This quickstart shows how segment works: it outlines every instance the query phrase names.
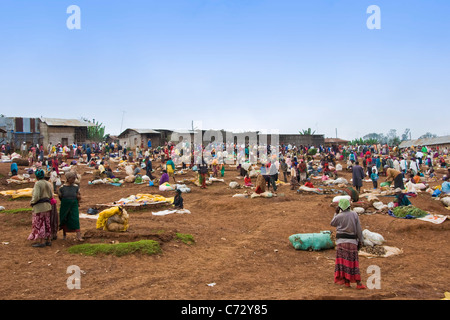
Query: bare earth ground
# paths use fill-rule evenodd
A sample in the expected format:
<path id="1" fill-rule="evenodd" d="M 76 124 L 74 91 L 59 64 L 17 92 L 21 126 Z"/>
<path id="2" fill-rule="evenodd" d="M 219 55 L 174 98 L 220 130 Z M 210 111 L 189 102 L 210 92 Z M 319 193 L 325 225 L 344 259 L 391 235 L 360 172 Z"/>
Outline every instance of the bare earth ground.
<path id="1" fill-rule="evenodd" d="M 147 256 L 139 254 L 120 257 L 103 255 L 94 257 L 70 254 L 66 249 L 76 244 L 73 233 L 64 241 L 61 234 L 51 247 L 33 248 L 27 238 L 31 230 L 31 213 L 0 214 L 0 280 L 0 300 L 135 300 L 356 300 L 441 300 L 445 291 L 450 291 L 449 263 L 450 251 L 448 240 L 450 220 L 439 225 L 417 220 L 397 219 L 384 214 L 360 215 L 362 227 L 383 235 L 387 245 L 403 249 L 403 254 L 384 258 L 369 258 L 360 256 L 360 268 L 364 283 L 370 275 L 366 271 L 372 264 L 381 268 L 381 288 L 361 291 L 336 285 L 333 281 L 335 249 L 312 252 L 295 250 L 288 239 L 289 235 L 300 233 L 313 233 L 325 230 L 336 231 L 329 225 L 335 211 L 330 205 L 333 195 L 299 194 L 287 185 L 280 186 L 276 198 L 232 198 L 233 194 L 244 191 L 228 189 L 229 181 L 237 181 L 238 171 L 230 166 L 225 173 L 225 183 L 215 182 L 205 190 L 191 185 L 191 193 L 183 194 L 186 209 L 192 214 L 172 214 L 164 216 L 153 216 L 151 210 L 130 212 L 130 229 L 118 239 L 114 232 L 109 239 L 101 238 L 101 232 L 95 229 L 95 220 L 81 219 L 82 232 L 91 234 L 86 243 L 135 241 L 148 234 L 161 235 L 154 238 L 161 243 L 162 254 Z M 159 194 L 169 197 L 174 196 L 174 191 L 160 192 L 155 186 L 127 184 L 121 187 L 106 185 L 87 185 L 92 176 L 85 173 L 81 184 L 82 200 L 79 211 L 84 212 L 95 204 L 110 202 L 139 193 Z M 414 206 L 438 214 L 450 214 L 441 202 L 433 200 L 430 195 L 423 192 L 417 197 L 410 199 Z M 66 283 L 69 276 L 66 269 L 73 264 L 83 270 L 80 290 L 69 290 Z M 0 190 L 20 189 L 34 185 L 11 185 L 6 183 L 10 164 L 0 163 Z M 29 207 L 29 198 L 13 200 L 0 196 L 0 205 L 8 209 Z M 193 246 L 171 239 L 174 232 L 192 234 L 196 242 Z M 392 198 L 382 196 L 381 201 L 387 204 Z M 350 173 L 344 172 L 340 175 L 350 180 Z M 181 178 L 193 177 L 195 173 L 190 172 Z M 91 170 L 80 164 L 79 171 Z M 372 184 L 365 181 L 365 188 L 370 189 Z"/>

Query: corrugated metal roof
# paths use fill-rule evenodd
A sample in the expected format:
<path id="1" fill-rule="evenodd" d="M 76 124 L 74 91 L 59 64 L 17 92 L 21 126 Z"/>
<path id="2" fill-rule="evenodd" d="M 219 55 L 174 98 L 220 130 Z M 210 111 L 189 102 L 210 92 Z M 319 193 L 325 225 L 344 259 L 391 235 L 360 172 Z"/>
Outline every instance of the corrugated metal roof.
<path id="1" fill-rule="evenodd" d="M 324 139 L 325 143 L 345 143 L 349 142 L 348 140 L 337 138 L 326 138 Z"/>
<path id="2" fill-rule="evenodd" d="M 444 136 L 432 138 L 428 138 L 412 140 L 404 141 L 398 146 L 401 148 L 407 148 L 413 146 L 430 146 L 435 145 L 450 144 L 450 135 L 446 135 L 448 136 Z"/>
<path id="3" fill-rule="evenodd" d="M 140 134 L 150 134 L 148 133 L 155 134 L 159 134 L 161 133 L 152 129 L 135 129 L 133 128 L 128 130 L 133 130 L 139 133 Z"/>
<path id="4" fill-rule="evenodd" d="M 118 135 L 118 138 L 122 138 L 123 136 L 123 135 L 132 130 L 133 131 L 137 132 L 139 134 L 161 134 L 161 132 L 153 130 L 154 129 L 142 129 L 128 128 Z"/>
<path id="5" fill-rule="evenodd" d="M 48 118 L 40 118 L 41 121 L 45 123 L 49 126 L 58 126 L 79 127 L 88 127 L 95 126 L 95 124 L 90 122 L 85 121 L 76 119 L 68 119 Z"/>

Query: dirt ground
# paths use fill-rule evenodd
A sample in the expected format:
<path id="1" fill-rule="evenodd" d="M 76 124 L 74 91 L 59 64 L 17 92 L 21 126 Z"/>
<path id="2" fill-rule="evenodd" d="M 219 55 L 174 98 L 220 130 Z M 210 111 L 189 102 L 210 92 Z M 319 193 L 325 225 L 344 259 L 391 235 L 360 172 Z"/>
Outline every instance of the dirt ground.
<path id="1" fill-rule="evenodd" d="M 225 183 L 215 182 L 205 190 L 190 184 L 191 192 L 183 194 L 185 206 L 192 213 L 154 216 L 150 209 L 130 212 L 130 228 L 125 234 L 112 233 L 110 238 L 103 238 L 93 219 L 81 219 L 82 234 L 91 235 L 85 239 L 87 243 L 135 241 L 152 235 L 161 243 L 162 253 L 150 256 L 139 254 L 120 257 L 105 255 L 96 257 L 70 254 L 67 249 L 76 243 L 73 234 L 69 234 L 67 240 L 63 240 L 61 230 L 51 247 L 33 248 L 27 238 L 31 230 L 31 212 L 8 214 L 0 212 L 0 280 L 0 300 L 246 300 L 438 300 L 444 298 L 444 293 L 450 290 L 450 277 L 448 271 L 450 252 L 448 241 L 450 221 L 438 224 L 411 219 L 397 219 L 385 214 L 360 214 L 362 227 L 381 234 L 386 240 L 385 244 L 403 250 L 399 256 L 369 258 L 360 256 L 360 269 L 364 284 L 372 274 L 367 272 L 370 266 L 379 266 L 382 288 L 363 290 L 338 286 L 333 281 L 335 250 L 309 251 L 295 250 L 287 238 L 296 233 L 315 233 L 325 230 L 336 231 L 329 225 L 335 210 L 330 205 L 335 195 L 301 194 L 291 190 L 289 185 L 280 185 L 275 198 L 232 198 L 233 194 L 245 191 L 228 189 L 229 181 L 238 181 L 242 186 L 243 180 L 236 179 L 240 172 L 228 166 L 224 177 Z M 108 185 L 89 185 L 90 173 L 82 173 L 80 213 L 97 204 L 111 202 L 139 193 L 160 194 L 167 197 L 175 195 L 173 191 L 161 192 L 155 187 L 127 183 L 120 187 Z M 449 215 L 448 211 L 440 201 L 436 201 L 428 194 L 424 192 L 410 199 L 413 205 L 436 214 Z M 77 265 L 82 271 L 80 289 L 68 290 L 67 280 L 73 273 L 67 273 L 68 266 Z M 6 184 L 10 163 L 0 163 L 0 191 L 34 186 Z M 11 200 L 0 195 L 0 205 L 8 209 L 29 207 L 30 198 Z M 176 240 L 172 236 L 176 231 L 194 236 L 195 244 L 189 245 Z M 339 175 L 349 180 L 352 174 L 344 171 Z M 194 177 L 193 171 L 176 178 Z M 80 173 L 91 169 L 79 164 Z M 385 204 L 393 200 L 389 197 L 380 197 Z M 371 183 L 366 181 L 363 188 L 372 189 Z M 19 173 L 24 173 L 24 167 L 19 166 Z M 158 167 L 159 161 L 154 161 L 154 168 Z M 444 171 L 438 171 L 440 179 Z M 160 172 L 154 174 L 159 178 Z"/>

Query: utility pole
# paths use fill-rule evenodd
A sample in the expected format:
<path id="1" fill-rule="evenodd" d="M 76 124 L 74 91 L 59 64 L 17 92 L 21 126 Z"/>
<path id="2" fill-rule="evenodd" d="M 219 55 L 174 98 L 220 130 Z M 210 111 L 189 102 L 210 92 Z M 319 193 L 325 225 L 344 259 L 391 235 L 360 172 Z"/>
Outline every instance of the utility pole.
<path id="1" fill-rule="evenodd" d="M 121 122 L 120 133 L 118 134 L 122 133 L 123 120 L 125 112 L 126 111 L 122 111 L 123 115 L 122 113 L 122 120 Z"/>

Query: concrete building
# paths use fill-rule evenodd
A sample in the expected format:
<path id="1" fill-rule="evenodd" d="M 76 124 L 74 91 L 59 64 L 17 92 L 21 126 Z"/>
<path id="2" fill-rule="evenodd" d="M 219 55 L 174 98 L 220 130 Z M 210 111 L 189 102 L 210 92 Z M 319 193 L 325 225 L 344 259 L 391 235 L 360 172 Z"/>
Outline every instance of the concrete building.
<path id="1" fill-rule="evenodd" d="M 18 150 L 24 141 L 26 143 L 27 147 L 38 144 L 42 143 L 39 127 L 39 118 L 6 117 L 0 117 L 0 126 L 4 132 L 2 133 L 0 143 L 5 143 L 9 142 L 12 147 L 12 150 Z"/>
<path id="2" fill-rule="evenodd" d="M 162 138 L 161 132 L 151 129 L 135 129 L 129 128 L 124 131 L 118 136 L 119 143 L 123 146 L 125 146 L 128 148 L 135 148 L 142 145 L 146 148 L 148 140 L 151 139 L 152 147 L 160 146 L 165 144 Z"/>
<path id="3" fill-rule="evenodd" d="M 324 142 L 324 146 L 327 147 L 333 146 L 334 145 L 339 146 L 339 145 L 343 146 L 347 146 L 348 145 L 350 141 L 338 138 L 325 138 Z"/>
<path id="4" fill-rule="evenodd" d="M 70 145 L 74 143 L 83 143 L 87 142 L 88 133 L 88 127 L 95 126 L 93 123 L 81 120 L 73 119 L 42 118 L 40 118 L 39 127 L 43 145 L 46 146 L 50 143 L 54 145 L 60 143 L 64 145 Z"/>
<path id="5" fill-rule="evenodd" d="M 301 146 L 313 146 L 317 147 L 321 145 L 324 145 L 325 140 L 324 135 L 318 134 L 307 135 L 303 135 L 296 133 L 298 134 L 280 134 L 279 137 L 279 145 L 290 145 L 298 147 Z M 270 142 L 270 136 L 269 134 L 268 138 L 269 144 Z"/>

